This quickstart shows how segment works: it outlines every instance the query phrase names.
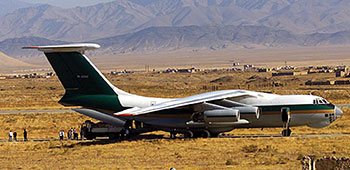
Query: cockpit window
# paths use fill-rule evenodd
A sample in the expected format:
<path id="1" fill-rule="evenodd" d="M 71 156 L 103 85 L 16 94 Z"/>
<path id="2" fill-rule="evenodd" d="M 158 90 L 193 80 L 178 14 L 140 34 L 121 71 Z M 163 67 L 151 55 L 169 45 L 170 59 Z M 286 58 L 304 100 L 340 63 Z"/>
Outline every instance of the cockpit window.
<path id="1" fill-rule="evenodd" d="M 318 99 L 318 103 L 321 104 L 326 104 L 322 101 L 324 100 Z"/>
<path id="2" fill-rule="evenodd" d="M 317 98 L 319 99 L 314 99 L 313 102 L 313 104 L 328 104 L 330 103 L 326 100 L 321 98 Z"/>
<path id="3" fill-rule="evenodd" d="M 329 104 L 329 102 L 327 100 L 323 99 L 323 101 L 325 104 Z"/>

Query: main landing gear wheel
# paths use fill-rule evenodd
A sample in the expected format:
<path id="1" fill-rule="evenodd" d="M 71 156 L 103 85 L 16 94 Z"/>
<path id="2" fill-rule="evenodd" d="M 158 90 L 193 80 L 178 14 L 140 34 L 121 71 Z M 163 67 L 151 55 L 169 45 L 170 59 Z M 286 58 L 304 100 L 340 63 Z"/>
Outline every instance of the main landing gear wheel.
<path id="1" fill-rule="evenodd" d="M 174 132 L 170 132 L 170 139 L 176 139 L 176 134 L 178 134 Z"/>
<path id="2" fill-rule="evenodd" d="M 219 133 L 211 133 L 211 137 L 213 138 L 217 138 L 219 135 Z"/>
<path id="3" fill-rule="evenodd" d="M 85 136 L 85 137 L 87 140 L 91 140 L 95 139 L 95 136 L 91 133 L 87 133 Z"/>
<path id="4" fill-rule="evenodd" d="M 186 133 L 185 131 L 184 137 L 187 138 L 193 138 L 194 137 L 194 133 L 191 131 L 187 131 Z"/>
<path id="5" fill-rule="evenodd" d="M 210 132 L 207 130 L 203 130 L 201 133 L 201 137 L 206 138 L 210 138 L 211 136 Z"/>
<path id="6" fill-rule="evenodd" d="M 284 129 L 282 132 L 282 136 L 286 137 L 291 135 L 291 131 L 288 127 L 288 129 Z"/>

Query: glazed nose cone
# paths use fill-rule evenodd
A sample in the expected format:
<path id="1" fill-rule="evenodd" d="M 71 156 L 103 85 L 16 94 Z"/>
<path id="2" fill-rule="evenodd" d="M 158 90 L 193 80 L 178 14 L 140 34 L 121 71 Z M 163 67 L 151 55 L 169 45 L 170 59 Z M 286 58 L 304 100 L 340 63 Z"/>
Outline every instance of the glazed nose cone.
<path id="1" fill-rule="evenodd" d="M 339 107 L 335 106 L 334 112 L 336 117 L 336 118 L 340 118 L 342 116 L 343 112 Z"/>

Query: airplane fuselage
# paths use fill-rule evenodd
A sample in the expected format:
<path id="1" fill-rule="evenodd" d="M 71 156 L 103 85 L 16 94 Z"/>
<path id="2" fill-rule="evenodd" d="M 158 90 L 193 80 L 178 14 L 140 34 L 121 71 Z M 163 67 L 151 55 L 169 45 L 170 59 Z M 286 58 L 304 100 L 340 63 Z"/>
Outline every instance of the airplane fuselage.
<path id="1" fill-rule="evenodd" d="M 320 97 L 311 95 L 280 95 L 249 91 L 249 93 L 254 93 L 256 97 L 252 97 L 239 99 L 235 99 L 235 101 L 241 103 L 257 107 L 261 110 L 259 118 L 255 118 L 251 115 L 241 115 L 242 119 L 248 117 L 250 122 L 249 124 L 235 124 L 223 126 L 221 130 L 228 131 L 237 128 L 260 128 L 283 127 L 283 122 L 281 119 L 281 110 L 288 108 L 290 111 L 290 120 L 289 125 L 290 127 L 301 126 L 307 126 L 315 128 L 321 128 L 329 125 L 342 115 L 340 114 L 336 114 L 336 108 L 333 104 L 329 103 Z M 174 109 L 164 110 L 144 115 L 138 116 L 135 120 L 141 121 L 154 127 L 167 129 L 172 128 L 184 129 L 189 128 L 188 122 L 190 122 L 194 112 L 192 108 L 188 107 L 185 107 L 180 109 Z M 122 105 L 127 103 L 126 107 L 148 107 L 157 104 L 176 99 L 160 98 L 152 98 L 137 96 L 125 96 L 119 98 Z M 230 91 L 234 92 L 243 90 L 225 90 L 225 92 Z M 208 92 L 212 94 L 220 93 L 220 91 L 215 92 Z M 209 125 L 204 125 L 206 128 L 211 129 Z M 199 94 L 202 95 L 206 95 L 209 93 Z M 203 128 L 202 126 L 198 126 L 198 128 Z M 322 103 L 317 102 L 322 100 Z M 217 128 L 219 127 L 215 126 L 213 127 Z"/>

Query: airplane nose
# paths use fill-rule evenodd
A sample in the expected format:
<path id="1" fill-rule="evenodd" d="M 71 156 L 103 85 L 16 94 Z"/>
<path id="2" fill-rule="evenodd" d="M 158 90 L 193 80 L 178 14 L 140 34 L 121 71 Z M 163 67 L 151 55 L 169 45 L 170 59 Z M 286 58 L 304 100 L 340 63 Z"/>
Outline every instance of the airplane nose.
<path id="1" fill-rule="evenodd" d="M 343 112 L 341 109 L 336 106 L 335 107 L 334 111 L 336 118 L 340 118 L 342 116 Z"/>

